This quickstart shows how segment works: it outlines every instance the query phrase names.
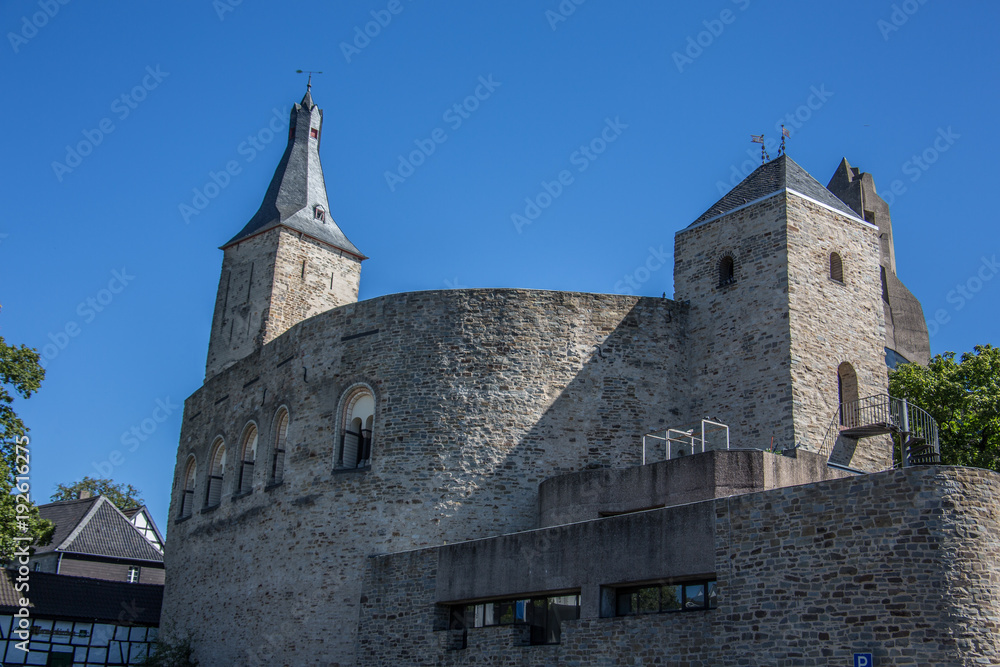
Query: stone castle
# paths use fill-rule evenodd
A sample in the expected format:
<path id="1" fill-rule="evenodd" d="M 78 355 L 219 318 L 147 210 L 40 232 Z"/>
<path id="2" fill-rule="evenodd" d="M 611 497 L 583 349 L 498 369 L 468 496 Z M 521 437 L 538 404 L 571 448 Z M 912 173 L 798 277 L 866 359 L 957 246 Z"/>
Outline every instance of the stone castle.
<path id="1" fill-rule="evenodd" d="M 886 401 L 888 418 L 865 401 L 886 394 L 888 363 L 927 361 L 930 347 L 920 305 L 896 277 L 891 221 L 870 177 L 843 161 L 826 188 L 785 155 L 765 163 L 675 237 L 674 299 L 512 289 L 463 289 L 396 294 L 357 302 L 362 254 L 333 221 L 319 158 L 323 114 L 309 93 L 292 109 L 288 144 L 258 212 L 225 246 L 203 386 L 186 400 L 172 492 L 163 619 L 169 637 L 192 636 L 198 658 L 206 665 L 635 665 L 850 665 L 851 653 L 872 654 L 879 665 L 979 664 L 1000 659 L 997 600 L 1000 477 L 990 472 L 933 465 L 932 425 L 913 427 L 910 407 Z"/>

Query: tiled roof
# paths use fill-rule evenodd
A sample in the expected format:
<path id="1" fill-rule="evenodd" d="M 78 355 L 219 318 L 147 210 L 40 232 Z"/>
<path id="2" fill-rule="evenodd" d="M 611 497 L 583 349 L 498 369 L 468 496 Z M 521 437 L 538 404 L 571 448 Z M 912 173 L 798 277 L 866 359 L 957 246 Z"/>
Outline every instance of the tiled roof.
<path id="1" fill-rule="evenodd" d="M 31 615 L 88 621 L 128 623 L 140 625 L 159 625 L 163 594 L 163 585 L 117 582 L 39 572 L 31 572 L 29 576 L 29 591 L 20 593 L 14 589 L 16 572 L 4 569 L 0 577 L 0 613 L 13 613 L 18 607 L 18 597 L 25 595 L 30 601 Z"/>
<path id="2" fill-rule="evenodd" d="M 41 518 L 53 521 L 55 529 L 51 542 L 47 545 L 35 548 L 35 554 L 41 554 L 54 551 L 75 529 L 80 522 L 85 518 L 100 497 L 55 502 L 39 506 L 39 513 Z"/>
<path id="3" fill-rule="evenodd" d="M 759 167 L 700 216 L 690 227 L 695 226 L 706 220 L 726 213 L 755 200 L 789 189 L 793 190 L 852 217 L 857 217 L 856 213 L 842 201 L 817 181 L 799 165 L 785 154 Z"/>
<path id="4" fill-rule="evenodd" d="M 55 551 L 87 554 L 117 558 L 162 562 L 163 557 L 125 516 L 104 496 L 82 500 L 57 502 L 39 507 L 40 515 L 56 523 L 56 530 L 52 542 L 47 546 L 38 548 L 35 553 L 39 554 Z"/>

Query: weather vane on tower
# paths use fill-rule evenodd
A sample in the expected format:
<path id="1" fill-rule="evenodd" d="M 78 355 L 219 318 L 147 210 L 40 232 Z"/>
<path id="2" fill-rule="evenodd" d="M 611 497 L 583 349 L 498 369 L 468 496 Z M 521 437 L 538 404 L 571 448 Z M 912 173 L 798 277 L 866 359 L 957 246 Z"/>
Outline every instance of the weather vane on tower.
<path id="1" fill-rule="evenodd" d="M 307 91 L 311 91 L 311 78 L 312 74 L 322 74 L 322 71 L 313 71 L 298 69 L 295 73 L 308 73 L 307 86 Z"/>

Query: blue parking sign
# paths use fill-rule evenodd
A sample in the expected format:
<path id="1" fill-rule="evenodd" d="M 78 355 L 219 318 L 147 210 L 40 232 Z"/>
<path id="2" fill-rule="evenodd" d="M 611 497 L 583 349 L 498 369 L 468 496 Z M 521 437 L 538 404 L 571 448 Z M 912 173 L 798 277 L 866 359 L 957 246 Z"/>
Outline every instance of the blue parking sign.
<path id="1" fill-rule="evenodd" d="M 873 659 L 873 655 L 870 653 L 854 653 L 854 667 L 873 667 L 874 664 Z"/>

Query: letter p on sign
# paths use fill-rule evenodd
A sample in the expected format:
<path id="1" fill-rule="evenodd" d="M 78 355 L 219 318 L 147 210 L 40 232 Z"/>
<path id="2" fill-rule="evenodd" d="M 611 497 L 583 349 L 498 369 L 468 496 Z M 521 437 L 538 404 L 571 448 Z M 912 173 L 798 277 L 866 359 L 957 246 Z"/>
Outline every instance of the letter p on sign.
<path id="1" fill-rule="evenodd" d="M 873 667 L 874 664 L 872 654 L 870 653 L 854 653 L 854 667 Z"/>

